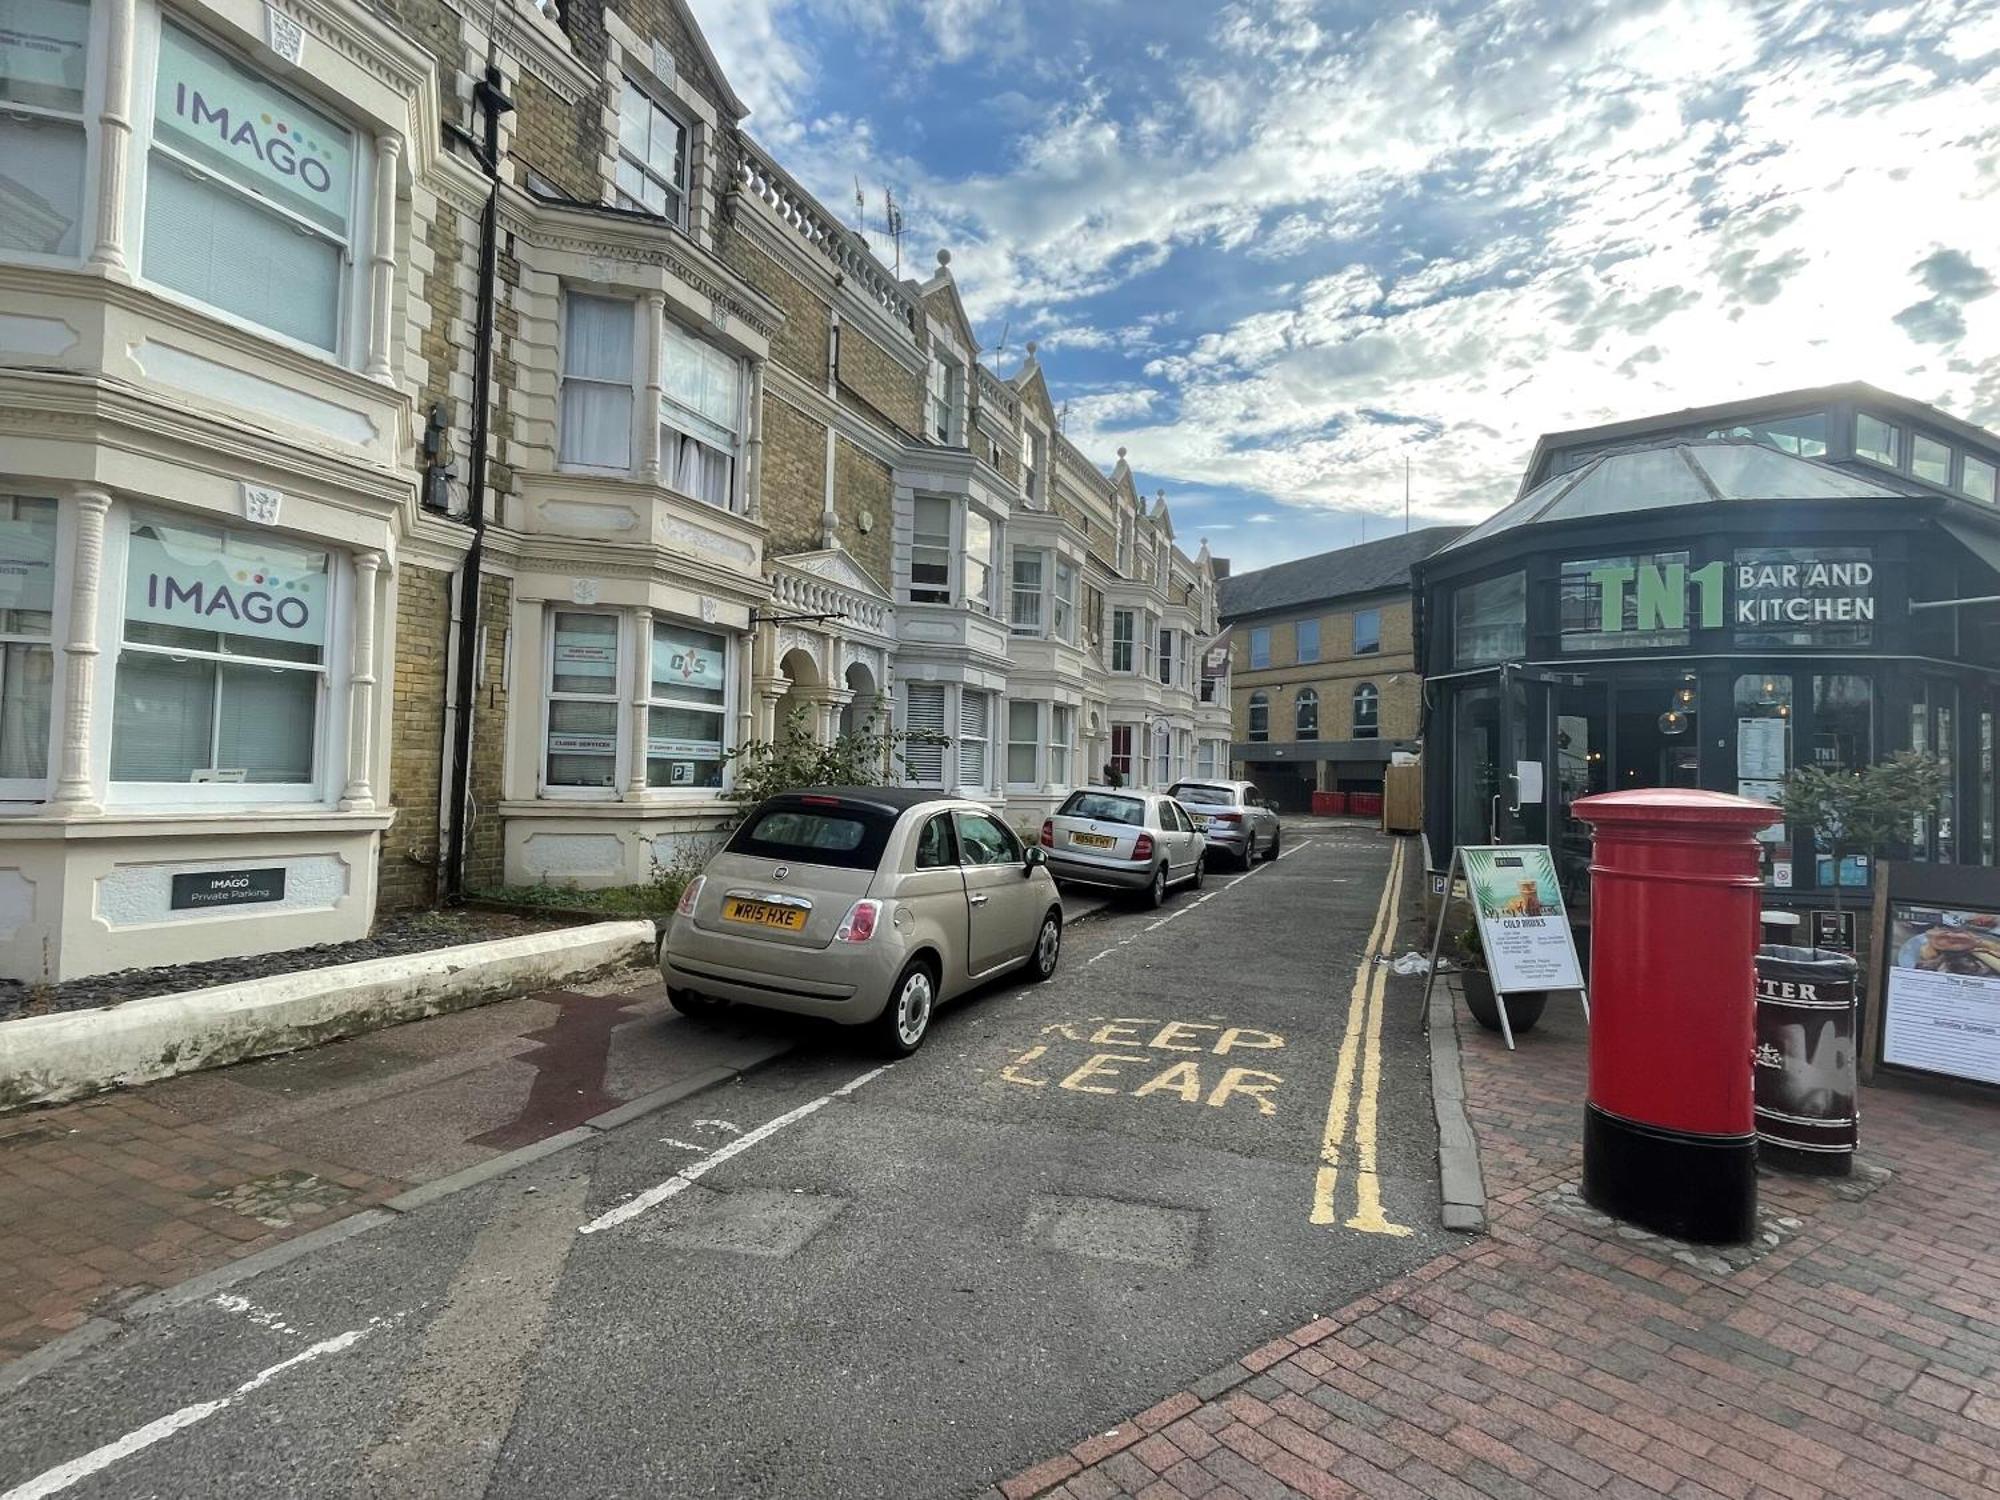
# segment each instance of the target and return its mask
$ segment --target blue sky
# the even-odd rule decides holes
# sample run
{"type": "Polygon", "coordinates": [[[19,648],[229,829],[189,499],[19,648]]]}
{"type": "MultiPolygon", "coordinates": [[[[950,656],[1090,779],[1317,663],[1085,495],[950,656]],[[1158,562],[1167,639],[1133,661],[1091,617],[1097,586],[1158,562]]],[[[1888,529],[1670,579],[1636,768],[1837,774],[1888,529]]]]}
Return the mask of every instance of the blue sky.
{"type": "Polygon", "coordinates": [[[760,140],[852,224],[857,174],[878,253],[885,186],[906,209],[903,272],[922,277],[945,246],[991,363],[1009,375],[1032,338],[1076,440],[1105,463],[1125,444],[1146,490],[1166,489],[1181,539],[1254,567],[1401,527],[1407,462],[1418,521],[1475,519],[1508,499],[1538,433],[1800,386],[1862,378],[1991,425],[2000,416],[2000,95],[2000,0],[1883,5],[1722,0],[1523,0],[1424,7],[1258,0],[692,0],[760,140]]]}

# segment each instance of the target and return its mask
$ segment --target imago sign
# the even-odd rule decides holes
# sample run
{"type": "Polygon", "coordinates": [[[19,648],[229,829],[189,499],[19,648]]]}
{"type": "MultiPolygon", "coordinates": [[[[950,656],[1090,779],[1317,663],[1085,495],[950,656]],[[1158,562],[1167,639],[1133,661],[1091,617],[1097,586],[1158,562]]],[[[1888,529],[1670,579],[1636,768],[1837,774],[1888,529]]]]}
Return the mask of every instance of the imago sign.
{"type": "Polygon", "coordinates": [[[245,904],[280,902],[285,896],[286,870],[283,866],[267,868],[175,873],[171,879],[170,907],[175,911],[245,904]]]}

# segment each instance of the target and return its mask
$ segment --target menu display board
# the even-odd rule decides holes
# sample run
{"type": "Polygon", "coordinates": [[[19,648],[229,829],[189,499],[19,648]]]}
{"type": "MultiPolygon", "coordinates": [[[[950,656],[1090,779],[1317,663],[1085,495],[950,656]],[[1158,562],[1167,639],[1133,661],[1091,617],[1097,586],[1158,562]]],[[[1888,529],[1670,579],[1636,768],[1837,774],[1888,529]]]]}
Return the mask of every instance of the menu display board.
{"type": "Polygon", "coordinates": [[[2000,908],[1973,909],[1893,899],[1889,902],[1882,1007],[1882,1062],[1990,1084],[2000,1084],[2000,908]]]}
{"type": "Polygon", "coordinates": [[[1495,990],[1501,993],[1581,989],[1583,980],[1550,849],[1546,846],[1461,846],[1459,856],[1474,903],[1481,942],[1495,990]]]}

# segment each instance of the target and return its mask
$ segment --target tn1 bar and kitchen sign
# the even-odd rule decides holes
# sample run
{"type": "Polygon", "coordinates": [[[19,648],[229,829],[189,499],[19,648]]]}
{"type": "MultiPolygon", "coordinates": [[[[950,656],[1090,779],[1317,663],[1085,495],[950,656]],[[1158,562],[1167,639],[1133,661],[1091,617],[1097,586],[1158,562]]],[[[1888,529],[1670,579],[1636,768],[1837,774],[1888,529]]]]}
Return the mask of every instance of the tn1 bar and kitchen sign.
{"type": "Polygon", "coordinates": [[[1693,570],[1684,562],[1625,562],[1598,566],[1585,575],[1598,594],[1598,630],[1606,634],[1721,628],[1727,622],[1742,628],[1809,629],[1815,625],[1838,626],[1866,625],[1875,619],[1874,565],[1854,549],[1840,549],[1833,555],[1809,556],[1789,548],[1737,552],[1733,566],[1718,561],[1693,570]],[[1734,592],[1726,609],[1725,588],[1734,592]]]}

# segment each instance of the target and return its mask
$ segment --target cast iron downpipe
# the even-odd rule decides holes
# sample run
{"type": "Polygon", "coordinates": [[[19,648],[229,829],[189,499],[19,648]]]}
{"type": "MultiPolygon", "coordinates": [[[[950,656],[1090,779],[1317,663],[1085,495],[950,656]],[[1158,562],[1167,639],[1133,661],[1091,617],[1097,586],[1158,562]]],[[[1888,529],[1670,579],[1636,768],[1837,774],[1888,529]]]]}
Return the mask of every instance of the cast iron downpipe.
{"type": "Polygon", "coordinates": [[[481,138],[475,142],[466,132],[447,126],[448,133],[467,146],[489,179],[488,191],[481,216],[468,466],[468,523],[472,533],[460,574],[455,662],[450,710],[451,750],[449,821],[440,898],[451,905],[463,901],[470,798],[470,759],[478,666],[480,585],[487,514],[486,501],[497,264],[500,118],[514,107],[501,88],[502,74],[491,61],[474,89],[474,103],[482,118],[481,138]]]}

